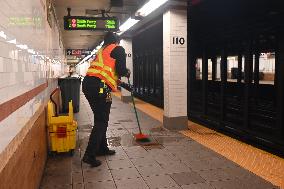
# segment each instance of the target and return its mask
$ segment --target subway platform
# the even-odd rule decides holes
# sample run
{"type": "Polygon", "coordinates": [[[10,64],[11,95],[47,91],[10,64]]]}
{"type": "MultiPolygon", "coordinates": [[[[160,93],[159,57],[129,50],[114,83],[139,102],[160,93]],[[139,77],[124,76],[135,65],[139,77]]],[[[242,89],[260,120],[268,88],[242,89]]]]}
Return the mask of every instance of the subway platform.
{"type": "MultiPolygon", "coordinates": [[[[137,133],[138,131],[132,105],[122,102],[118,95],[113,96],[113,101],[107,135],[110,148],[116,150],[116,154],[112,156],[106,156],[98,157],[102,162],[101,166],[93,168],[81,161],[85,149],[87,144],[93,120],[92,113],[87,101],[81,92],[80,99],[80,112],[75,116],[78,122],[77,145],[73,158],[66,154],[61,154],[48,158],[40,189],[112,189],[116,188],[121,189],[156,189],[160,188],[185,189],[266,189],[280,188],[282,176],[276,183],[272,184],[273,180],[265,179],[244,168],[241,163],[238,164],[226,158],[226,155],[217,153],[215,149],[209,149],[210,145],[202,144],[194,134],[187,133],[187,131],[181,132],[168,131],[162,127],[162,123],[159,117],[159,110],[154,107],[137,99],[138,112],[143,132],[150,135],[151,141],[147,143],[137,143],[133,138],[132,133],[137,133]]],[[[246,159],[241,161],[248,163],[250,160],[249,154],[236,154],[246,159]]],[[[211,136],[214,141],[214,135],[218,135],[218,133],[206,133],[203,128],[203,137],[211,136]]],[[[265,165],[260,165],[257,170],[260,172],[265,165]]],[[[279,163],[276,168],[283,168],[283,164],[279,163]]],[[[275,170],[271,170],[270,173],[275,175],[275,170]]],[[[283,163],[280,158],[277,160],[283,163]]],[[[224,152],[227,148],[222,148],[224,152]]],[[[241,152],[239,147],[237,152],[241,152]]]]}

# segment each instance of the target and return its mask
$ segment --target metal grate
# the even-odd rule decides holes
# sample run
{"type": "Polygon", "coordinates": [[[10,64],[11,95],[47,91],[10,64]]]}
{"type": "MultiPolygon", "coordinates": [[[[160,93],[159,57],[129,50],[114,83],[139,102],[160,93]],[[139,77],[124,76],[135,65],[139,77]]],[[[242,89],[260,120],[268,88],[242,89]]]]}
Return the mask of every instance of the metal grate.
{"type": "Polygon", "coordinates": [[[111,137],[107,138],[107,139],[109,146],[116,147],[121,146],[121,137],[111,137]]]}

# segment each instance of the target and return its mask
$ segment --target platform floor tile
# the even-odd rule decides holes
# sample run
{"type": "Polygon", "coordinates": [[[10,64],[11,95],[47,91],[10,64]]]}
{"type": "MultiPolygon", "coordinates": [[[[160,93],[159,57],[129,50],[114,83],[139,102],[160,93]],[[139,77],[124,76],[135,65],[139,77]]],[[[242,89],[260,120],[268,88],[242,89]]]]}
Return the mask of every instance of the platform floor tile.
{"type": "MultiPolygon", "coordinates": [[[[243,168],[234,162],[215,151],[194,140],[194,137],[190,138],[178,132],[168,131],[162,127],[162,123],[159,116],[154,118],[143,111],[138,110],[139,117],[143,132],[150,136],[150,141],[145,143],[140,143],[134,140],[133,133],[138,133],[136,119],[132,106],[121,102],[119,98],[115,97],[113,99],[108,130],[107,135],[110,148],[116,150],[116,154],[112,156],[101,156],[97,158],[103,162],[101,166],[93,168],[81,161],[83,155],[87,145],[89,136],[92,128],[93,116],[90,108],[83,94],[80,95],[80,112],[74,116],[78,122],[77,145],[73,158],[66,154],[58,154],[55,156],[49,156],[48,159],[40,188],[45,189],[117,189],[159,189],[163,188],[180,189],[199,189],[244,188],[272,189],[277,187],[262,178],[243,168]]],[[[145,107],[142,101],[138,101],[138,106],[140,109],[145,107]]],[[[153,108],[152,110],[160,113],[159,109],[153,108]]],[[[152,108],[148,104],[146,108],[152,108]]]]}

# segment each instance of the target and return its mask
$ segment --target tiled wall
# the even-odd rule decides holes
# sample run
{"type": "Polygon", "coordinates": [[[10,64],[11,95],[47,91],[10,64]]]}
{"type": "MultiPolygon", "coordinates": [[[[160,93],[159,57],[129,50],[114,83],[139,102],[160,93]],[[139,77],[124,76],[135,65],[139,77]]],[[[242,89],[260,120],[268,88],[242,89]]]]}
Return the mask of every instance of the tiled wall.
{"type": "MultiPolygon", "coordinates": [[[[123,47],[124,47],[126,55],[126,66],[131,72],[130,81],[132,85],[133,83],[133,58],[132,43],[132,39],[124,39],[120,41],[120,45],[123,47]]],[[[122,88],[121,93],[122,91],[122,96],[128,96],[132,95],[126,90],[122,88]]],[[[122,77],[122,81],[127,83],[128,82],[126,77],[122,77]]]]}
{"type": "MultiPolygon", "coordinates": [[[[54,15],[50,17],[51,24],[47,23],[46,0],[1,0],[0,3],[0,105],[10,100],[43,84],[48,82],[48,87],[6,118],[0,122],[0,156],[7,146],[22,129],[33,116],[38,109],[43,105],[49,97],[50,92],[57,86],[56,78],[64,73],[64,66],[63,62],[65,61],[64,52],[54,15]]],[[[13,149],[8,150],[13,151],[13,149]]]]}
{"type": "Polygon", "coordinates": [[[164,115],[168,117],[174,117],[187,116],[187,12],[182,10],[170,10],[163,14],[163,50],[164,86],[164,115]],[[178,39],[178,41],[175,40],[178,39]]]}

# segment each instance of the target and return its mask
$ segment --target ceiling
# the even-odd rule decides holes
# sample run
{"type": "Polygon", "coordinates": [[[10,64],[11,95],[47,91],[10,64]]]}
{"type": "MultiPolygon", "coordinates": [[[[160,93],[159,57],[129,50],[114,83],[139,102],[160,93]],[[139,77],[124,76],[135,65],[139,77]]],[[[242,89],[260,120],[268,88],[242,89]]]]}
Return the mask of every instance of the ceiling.
{"type": "Polygon", "coordinates": [[[109,16],[117,16],[121,24],[132,14],[140,7],[144,4],[146,0],[123,0],[123,7],[110,7],[110,0],[55,0],[54,2],[56,13],[57,18],[59,21],[60,28],[62,34],[63,42],[65,49],[92,49],[98,45],[102,41],[104,33],[103,31],[85,31],[81,30],[73,31],[65,31],[63,23],[63,17],[67,15],[67,8],[70,7],[71,9],[71,16],[102,16],[97,10],[105,10],[109,16]]]}

